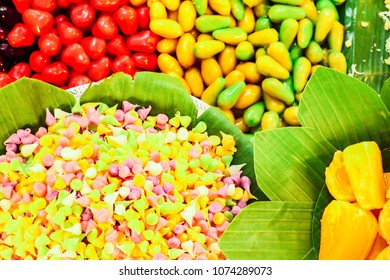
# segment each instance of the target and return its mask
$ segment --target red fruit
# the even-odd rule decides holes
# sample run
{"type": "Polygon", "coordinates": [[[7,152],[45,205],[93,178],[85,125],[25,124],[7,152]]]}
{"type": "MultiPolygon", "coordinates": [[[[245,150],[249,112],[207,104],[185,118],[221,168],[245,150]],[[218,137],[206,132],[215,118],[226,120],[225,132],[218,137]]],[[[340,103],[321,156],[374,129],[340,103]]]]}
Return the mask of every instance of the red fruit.
{"type": "Polygon", "coordinates": [[[33,9],[37,9],[38,10],[50,12],[56,9],[57,5],[56,0],[32,0],[31,5],[33,9]]]}
{"type": "Polygon", "coordinates": [[[112,65],[112,72],[116,73],[118,72],[122,72],[128,74],[132,76],[135,74],[135,66],[134,62],[129,55],[122,55],[113,60],[112,65]]]}
{"type": "Polygon", "coordinates": [[[134,62],[136,67],[142,70],[151,71],[156,71],[157,69],[157,54],[155,53],[136,53],[131,56],[131,57],[134,62]]]}
{"type": "Polygon", "coordinates": [[[0,88],[3,87],[8,84],[12,83],[13,81],[9,76],[8,74],[4,72],[0,72],[0,88]]]}
{"type": "Polygon", "coordinates": [[[38,42],[38,46],[42,54],[46,56],[52,56],[56,55],[60,52],[62,44],[61,43],[60,37],[53,33],[47,33],[39,38],[38,42]]]}
{"type": "Polygon", "coordinates": [[[129,49],[127,47],[124,39],[123,36],[119,35],[117,35],[107,43],[107,52],[109,55],[117,57],[117,56],[124,55],[129,55],[130,53],[129,49]]]}
{"type": "Polygon", "coordinates": [[[70,7],[71,3],[71,1],[69,0],[56,0],[57,2],[58,7],[62,9],[66,9],[66,8],[70,7]]]}
{"type": "Polygon", "coordinates": [[[136,9],[137,16],[138,30],[145,30],[149,29],[150,18],[149,7],[147,6],[142,6],[136,9]]]}
{"type": "Polygon", "coordinates": [[[67,22],[69,21],[67,16],[59,14],[59,15],[56,16],[54,20],[55,20],[55,25],[58,27],[59,24],[63,22],[67,22]]]}
{"type": "Polygon", "coordinates": [[[85,52],[90,58],[94,60],[99,59],[106,53],[106,47],[107,45],[105,40],[97,37],[84,37],[80,42],[80,43],[83,48],[85,52]]]}
{"type": "Polygon", "coordinates": [[[31,78],[38,80],[44,81],[43,80],[42,74],[38,73],[36,73],[32,75],[31,78]]]}
{"type": "Polygon", "coordinates": [[[66,47],[62,52],[61,59],[65,64],[69,66],[75,71],[79,73],[83,73],[84,72],[88,69],[90,64],[90,60],[83,48],[80,44],[76,43],[75,43],[66,47]]]}
{"type": "Polygon", "coordinates": [[[79,4],[75,6],[71,9],[70,17],[73,24],[78,27],[81,28],[85,28],[90,26],[93,24],[95,17],[95,12],[94,8],[90,5],[86,3],[84,4],[79,4]]]}
{"type": "Polygon", "coordinates": [[[106,56],[103,56],[103,57],[97,60],[91,62],[87,74],[93,81],[99,81],[105,78],[110,75],[111,70],[111,66],[112,64],[110,58],[106,56]]]}
{"type": "Polygon", "coordinates": [[[111,13],[118,9],[122,2],[121,0],[90,0],[91,5],[97,10],[105,12],[111,13]]]}
{"type": "Polygon", "coordinates": [[[14,4],[17,11],[21,14],[23,14],[23,13],[26,9],[30,8],[32,0],[12,0],[13,4],[14,4]]]}
{"type": "Polygon", "coordinates": [[[103,39],[109,40],[115,37],[118,33],[118,27],[112,15],[108,14],[102,14],[93,25],[92,30],[92,35],[103,39]]]}
{"type": "Polygon", "coordinates": [[[127,6],[122,6],[116,11],[115,12],[113,16],[120,29],[125,35],[129,35],[135,33],[137,30],[138,26],[137,17],[137,13],[135,9],[131,7],[127,6]]]}
{"type": "Polygon", "coordinates": [[[45,67],[42,72],[42,78],[45,82],[50,83],[57,86],[61,86],[65,84],[67,81],[69,77],[69,71],[67,66],[62,62],[54,62],[45,67]]]}
{"type": "Polygon", "coordinates": [[[29,63],[32,70],[39,73],[48,65],[49,65],[51,61],[50,57],[43,54],[39,51],[36,51],[32,52],[29,59],[29,63]]]}
{"type": "Polygon", "coordinates": [[[12,66],[9,72],[8,73],[9,77],[13,80],[17,80],[23,77],[30,77],[31,75],[31,69],[28,63],[22,62],[21,62],[12,66]]]}
{"type": "Polygon", "coordinates": [[[8,38],[8,43],[13,47],[17,48],[21,47],[30,46],[34,43],[35,39],[35,35],[34,34],[25,24],[19,23],[14,26],[12,30],[8,33],[7,40],[8,38]]]}
{"type": "Polygon", "coordinates": [[[73,77],[69,80],[68,87],[70,88],[86,84],[88,84],[92,83],[92,81],[88,76],[80,74],[77,75],[73,77]]]}
{"type": "Polygon", "coordinates": [[[72,44],[77,43],[81,40],[83,35],[82,31],[71,23],[71,22],[66,21],[64,22],[60,22],[57,27],[58,27],[58,32],[62,43],[66,46],[68,46],[72,44]]]}
{"type": "Polygon", "coordinates": [[[54,23],[54,19],[51,13],[34,9],[27,9],[22,13],[22,18],[24,22],[32,31],[35,35],[40,36],[47,33],[52,27],[54,23]]]}
{"type": "Polygon", "coordinates": [[[126,44],[128,48],[132,51],[141,52],[153,52],[155,51],[157,47],[157,43],[159,42],[159,36],[149,30],[144,30],[129,36],[127,39],[126,44]]]}

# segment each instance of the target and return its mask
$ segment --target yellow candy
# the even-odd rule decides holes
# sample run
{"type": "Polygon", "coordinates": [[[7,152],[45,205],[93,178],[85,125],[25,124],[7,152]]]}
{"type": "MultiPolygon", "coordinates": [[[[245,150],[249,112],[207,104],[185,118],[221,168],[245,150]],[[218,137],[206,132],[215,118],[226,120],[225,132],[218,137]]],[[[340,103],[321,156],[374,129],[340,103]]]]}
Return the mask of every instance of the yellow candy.
{"type": "Polygon", "coordinates": [[[163,38],[165,39],[162,39],[158,42],[157,47],[158,52],[163,53],[172,54],[176,51],[176,47],[178,43],[178,39],[169,39],[163,38]]]}
{"type": "Polygon", "coordinates": [[[150,16],[150,20],[161,19],[165,19],[169,16],[167,16],[167,11],[163,3],[159,1],[155,1],[150,4],[150,8],[149,12],[150,16]]]}
{"type": "Polygon", "coordinates": [[[221,204],[221,205],[223,209],[226,205],[226,199],[225,199],[221,197],[218,197],[214,199],[214,202],[217,202],[221,204]]]}
{"type": "Polygon", "coordinates": [[[161,252],[161,244],[157,244],[151,243],[153,244],[150,244],[148,248],[147,253],[152,256],[156,254],[161,252]]]}
{"type": "Polygon", "coordinates": [[[230,15],[231,9],[231,4],[230,0],[209,0],[208,4],[215,12],[221,15],[228,16],[230,15]]]}
{"type": "Polygon", "coordinates": [[[155,19],[151,21],[149,25],[151,31],[160,36],[164,38],[171,39],[175,39],[181,36],[184,32],[182,26],[177,22],[171,19],[155,19]]]}
{"type": "Polygon", "coordinates": [[[185,32],[189,32],[194,28],[196,16],[197,16],[195,7],[192,1],[187,0],[182,2],[181,3],[178,10],[178,21],[182,27],[184,31],[185,32]]]}
{"type": "Polygon", "coordinates": [[[133,179],[133,183],[135,186],[139,186],[140,187],[144,185],[146,180],[144,176],[141,174],[136,174],[133,179]]]}
{"type": "Polygon", "coordinates": [[[95,246],[91,244],[88,244],[85,249],[85,257],[88,259],[94,260],[98,260],[99,258],[98,254],[97,254],[95,246]]]}

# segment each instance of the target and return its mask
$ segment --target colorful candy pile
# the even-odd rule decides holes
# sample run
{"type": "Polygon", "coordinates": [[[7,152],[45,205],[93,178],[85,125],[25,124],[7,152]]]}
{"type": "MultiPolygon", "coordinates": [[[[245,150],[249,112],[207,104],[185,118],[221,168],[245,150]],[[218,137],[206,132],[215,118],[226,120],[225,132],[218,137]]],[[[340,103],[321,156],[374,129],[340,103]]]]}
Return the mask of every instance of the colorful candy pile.
{"type": "Polygon", "coordinates": [[[20,129],[6,140],[6,154],[0,157],[0,259],[221,259],[225,258],[218,246],[218,240],[235,215],[244,207],[251,198],[249,178],[241,175],[240,166],[231,165],[236,148],[234,138],[222,133],[222,137],[208,135],[206,123],[200,121],[192,130],[188,129],[191,119],[178,113],[170,119],[164,114],[150,116],[151,107],[138,109],[136,105],[124,101],[121,108],[108,106],[102,103],[75,104],[71,114],[55,108],[54,114],[47,110],[46,119],[47,128],[41,126],[35,134],[29,129],[20,129]]]}

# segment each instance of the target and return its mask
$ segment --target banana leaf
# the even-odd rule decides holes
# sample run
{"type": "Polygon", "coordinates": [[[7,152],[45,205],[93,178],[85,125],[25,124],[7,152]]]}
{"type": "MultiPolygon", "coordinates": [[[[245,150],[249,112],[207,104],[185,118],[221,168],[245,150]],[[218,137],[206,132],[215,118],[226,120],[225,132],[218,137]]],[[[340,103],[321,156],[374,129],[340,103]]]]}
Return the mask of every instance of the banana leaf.
{"type": "Polygon", "coordinates": [[[303,259],[316,259],[318,255],[320,235],[320,220],[324,209],[332,198],[325,187],[324,175],[326,166],[330,163],[336,149],[343,150],[347,145],[366,140],[377,141],[383,151],[390,147],[390,113],[380,97],[373,89],[357,79],[328,68],[322,67],[314,72],[303,93],[298,115],[303,127],[288,128],[256,132],[254,140],[255,172],[259,186],[271,200],[260,202],[254,206],[244,208],[227,229],[221,239],[220,246],[229,259],[249,259],[255,256],[259,258],[292,259],[299,257],[303,259]],[[294,203],[294,209],[301,209],[310,203],[314,204],[310,222],[310,236],[305,239],[307,243],[299,248],[305,248],[306,254],[301,251],[298,255],[295,248],[286,246],[283,241],[301,237],[303,227],[301,221],[307,222],[307,212],[303,211],[294,215],[295,224],[281,216],[270,217],[265,223],[265,217],[268,207],[272,209],[283,203],[294,203]],[[269,248],[265,245],[260,247],[261,242],[267,244],[272,241],[269,236],[275,237],[273,251],[283,251],[283,255],[271,254],[269,248]],[[254,247],[252,242],[239,242],[234,234],[239,229],[243,240],[264,239],[256,241],[258,246],[254,247]],[[280,233],[283,226],[289,227],[287,232],[280,233]]]}
{"type": "Polygon", "coordinates": [[[387,107],[389,111],[390,109],[390,79],[387,79],[384,84],[381,90],[381,91],[380,95],[382,100],[387,107]]]}
{"type": "Polygon", "coordinates": [[[325,181],[325,177],[322,171],[329,165],[336,150],[319,132],[311,128],[287,127],[262,132],[255,134],[254,145],[254,149],[256,177],[259,185],[266,195],[273,201],[299,201],[314,202],[316,201],[320,190],[325,181]]]}
{"type": "Polygon", "coordinates": [[[80,99],[81,103],[100,101],[105,103],[111,106],[120,103],[125,99],[139,105],[146,107],[152,104],[152,109],[151,114],[155,115],[162,112],[172,118],[179,110],[182,115],[190,116],[194,125],[197,115],[197,109],[191,97],[185,90],[178,79],[161,73],[143,72],[138,72],[133,81],[131,76],[120,73],[114,74],[100,83],[90,85],[80,99]]]}
{"type": "Polygon", "coordinates": [[[300,103],[298,114],[298,118],[304,127],[311,127],[317,130],[330,142],[338,149],[342,150],[348,145],[367,140],[371,140],[376,141],[381,149],[388,147],[390,142],[390,113],[386,106],[376,92],[364,83],[356,79],[328,68],[319,67],[309,81],[303,93],[303,97],[300,103]]]}
{"type": "Polygon", "coordinates": [[[224,233],[219,242],[220,247],[229,259],[241,259],[250,260],[257,259],[280,260],[292,259],[296,260],[304,258],[308,255],[310,256],[312,248],[311,243],[311,222],[315,203],[311,202],[259,201],[249,205],[234,218],[227,231],[224,233]]]}
{"type": "Polygon", "coordinates": [[[390,66],[383,62],[390,55],[385,51],[386,39],[390,36],[390,32],[384,29],[384,23],[378,14],[382,11],[386,11],[385,5],[383,0],[366,0],[362,1],[352,0],[347,0],[340,14],[342,15],[341,19],[346,29],[345,39],[351,42],[351,47],[343,47],[343,52],[346,56],[348,68],[348,73],[369,85],[379,93],[386,79],[390,77],[390,66]]]}

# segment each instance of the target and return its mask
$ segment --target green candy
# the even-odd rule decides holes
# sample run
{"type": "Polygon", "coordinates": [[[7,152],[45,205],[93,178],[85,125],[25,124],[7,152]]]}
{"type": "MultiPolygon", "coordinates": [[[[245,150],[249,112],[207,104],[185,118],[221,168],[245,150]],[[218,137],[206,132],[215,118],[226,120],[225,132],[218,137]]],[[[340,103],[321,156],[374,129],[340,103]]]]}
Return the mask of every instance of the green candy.
{"type": "Polygon", "coordinates": [[[272,24],[270,20],[267,16],[262,16],[264,17],[261,17],[256,20],[255,27],[254,31],[257,31],[269,28],[273,25],[272,24]]]}
{"type": "Polygon", "coordinates": [[[81,114],[83,111],[82,107],[81,107],[79,99],[76,99],[76,103],[74,105],[71,109],[71,112],[74,113],[81,114]]]}
{"type": "Polygon", "coordinates": [[[303,4],[304,0],[270,0],[273,2],[281,4],[294,5],[299,6],[303,4]]]}
{"type": "Polygon", "coordinates": [[[207,170],[208,169],[210,165],[212,160],[212,156],[209,154],[202,154],[200,158],[200,165],[203,169],[207,170]]]}
{"type": "Polygon", "coordinates": [[[315,64],[320,63],[324,56],[323,48],[322,50],[321,46],[315,41],[311,41],[308,46],[305,50],[305,55],[309,60],[312,63],[310,64],[315,64]]]}
{"type": "Polygon", "coordinates": [[[70,185],[71,189],[77,191],[81,190],[83,186],[83,182],[81,180],[77,179],[73,179],[70,183],[70,185]]]}
{"type": "Polygon", "coordinates": [[[246,41],[242,41],[244,42],[239,43],[236,48],[235,50],[235,54],[237,58],[238,59],[244,61],[250,60],[254,57],[255,53],[254,47],[253,46],[250,42],[246,41]]]}
{"type": "Polygon", "coordinates": [[[157,224],[159,220],[159,218],[157,214],[153,213],[149,213],[146,217],[146,221],[148,225],[152,226],[157,224]]]}
{"type": "Polygon", "coordinates": [[[338,11],[334,3],[332,3],[338,0],[331,1],[329,0],[320,0],[316,2],[316,7],[319,12],[324,9],[326,8],[330,8],[331,9],[335,12],[336,16],[336,20],[338,21],[339,20],[339,16],[338,11]]]}
{"type": "Polygon", "coordinates": [[[230,167],[231,163],[233,160],[233,156],[231,155],[223,155],[221,158],[221,160],[225,165],[227,168],[230,167]]]}
{"type": "Polygon", "coordinates": [[[232,19],[231,18],[227,16],[217,15],[200,15],[195,21],[195,26],[197,30],[203,33],[207,33],[212,32],[216,30],[229,27],[232,23],[232,19]]]}
{"type": "Polygon", "coordinates": [[[198,133],[203,133],[207,130],[207,126],[205,122],[201,121],[199,122],[198,122],[194,128],[193,127],[192,131],[198,133]]]}
{"type": "Polygon", "coordinates": [[[241,20],[244,18],[245,14],[245,8],[244,4],[242,0],[230,0],[231,4],[231,11],[235,19],[236,18],[237,20],[241,20]]]}
{"type": "Polygon", "coordinates": [[[261,130],[266,130],[271,129],[278,128],[280,124],[280,119],[279,114],[273,111],[268,111],[264,113],[261,124],[261,130]]]}
{"type": "Polygon", "coordinates": [[[104,114],[104,112],[110,107],[104,103],[100,103],[98,107],[97,106],[97,111],[102,114],[104,114]]]}
{"type": "Polygon", "coordinates": [[[231,109],[239,99],[245,88],[246,84],[244,81],[240,81],[233,84],[224,90],[218,95],[217,99],[217,103],[218,105],[222,110],[231,109]]]}
{"type": "Polygon", "coordinates": [[[271,6],[271,7],[268,12],[269,17],[272,22],[279,23],[286,19],[291,18],[298,20],[302,19],[306,16],[306,12],[303,8],[299,7],[292,6],[279,4],[278,4],[271,6]]]}
{"type": "Polygon", "coordinates": [[[304,51],[303,49],[299,47],[297,43],[294,43],[291,48],[290,51],[290,56],[293,62],[294,61],[296,60],[303,55],[304,51]]]}
{"type": "Polygon", "coordinates": [[[294,93],[279,80],[275,78],[265,78],[262,83],[262,87],[265,92],[271,96],[282,101],[286,104],[288,105],[292,103],[294,101],[295,97],[294,98],[294,93]]]}
{"type": "Polygon", "coordinates": [[[260,125],[261,121],[263,115],[265,110],[265,106],[263,101],[260,101],[250,106],[246,109],[245,109],[243,117],[244,119],[245,124],[249,127],[257,127],[260,125]]]}
{"type": "Polygon", "coordinates": [[[216,39],[230,45],[237,45],[241,42],[246,40],[247,38],[247,33],[243,28],[239,27],[228,27],[230,28],[225,28],[216,30],[212,32],[212,36],[216,39]]]}
{"type": "Polygon", "coordinates": [[[314,26],[313,22],[309,19],[307,18],[305,18],[299,21],[299,27],[297,35],[297,43],[299,47],[303,49],[307,48],[313,36],[314,32],[314,26]]]}

